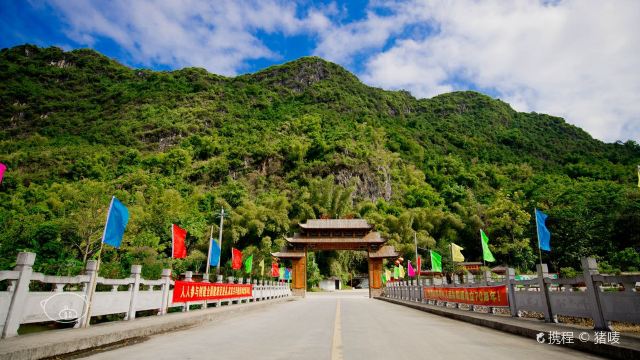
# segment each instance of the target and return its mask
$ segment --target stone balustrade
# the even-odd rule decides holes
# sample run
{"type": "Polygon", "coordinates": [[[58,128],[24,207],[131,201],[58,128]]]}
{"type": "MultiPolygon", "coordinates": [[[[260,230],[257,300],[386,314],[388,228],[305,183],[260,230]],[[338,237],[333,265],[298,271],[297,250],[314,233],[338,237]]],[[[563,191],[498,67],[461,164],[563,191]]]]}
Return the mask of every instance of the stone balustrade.
{"type": "Polygon", "coordinates": [[[515,269],[509,268],[505,277],[497,279],[489,272],[483,273],[479,283],[469,273],[462,277],[463,282],[458,278],[454,279],[453,284],[447,284],[446,279],[438,278],[425,278],[417,280],[387,282],[383,293],[385,297],[431,304],[466,310],[496,313],[499,308],[468,304],[461,302],[426,299],[423,290],[425,286],[448,288],[494,286],[506,285],[509,306],[503,309],[514,317],[520,317],[529,312],[541,313],[546,322],[557,322],[560,315],[593,319],[595,330],[609,330],[611,320],[640,324],[640,275],[624,275],[620,276],[599,274],[595,258],[582,258],[583,272],[581,276],[569,279],[554,279],[549,277],[547,264],[537,264],[537,278],[529,280],[515,280],[515,269]]]}
{"type": "MultiPolygon", "coordinates": [[[[124,320],[134,320],[139,311],[156,311],[157,315],[166,315],[171,308],[189,311],[195,308],[203,309],[208,307],[269,300],[291,296],[290,284],[279,282],[228,277],[227,283],[252,284],[252,297],[245,297],[182,303],[172,303],[174,282],[171,277],[171,269],[163,269],[161,278],[156,280],[142,279],[142,265],[132,265],[130,277],[123,279],[110,279],[97,276],[97,262],[93,260],[88,261],[84,274],[76,276],[53,276],[33,272],[32,267],[37,255],[33,253],[23,252],[18,254],[16,266],[13,270],[0,271],[0,282],[7,284],[6,291],[0,291],[0,328],[2,328],[2,338],[16,336],[20,324],[37,323],[51,321],[74,323],[76,327],[89,325],[91,317],[105,315],[124,314],[124,320]],[[52,291],[29,291],[33,281],[43,284],[52,291]],[[97,285],[91,303],[89,301],[91,285],[94,281],[97,285]]],[[[185,281],[191,281],[193,273],[189,271],[185,273],[185,281]]],[[[222,283],[223,278],[220,274],[215,282],[222,283]]]]}

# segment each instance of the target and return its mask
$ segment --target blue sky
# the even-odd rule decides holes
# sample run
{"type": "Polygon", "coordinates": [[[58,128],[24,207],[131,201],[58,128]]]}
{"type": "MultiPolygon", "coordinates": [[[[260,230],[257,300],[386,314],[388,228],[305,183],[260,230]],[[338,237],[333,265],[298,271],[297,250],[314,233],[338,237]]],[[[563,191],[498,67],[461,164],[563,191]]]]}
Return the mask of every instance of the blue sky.
{"type": "Polygon", "coordinates": [[[479,2],[471,0],[439,1],[292,1],[269,0],[258,1],[52,0],[4,0],[0,12],[0,48],[30,43],[42,46],[58,46],[68,50],[89,47],[132,67],[168,70],[191,66],[203,67],[212,72],[229,76],[250,72],[308,55],[316,55],[344,66],[369,85],[390,89],[405,89],[420,98],[456,90],[477,90],[508,102],[518,111],[532,111],[561,116],[603,141],[640,140],[640,49],[640,32],[636,31],[640,2],[631,0],[607,1],[583,0],[550,1],[536,0],[508,1],[488,0],[479,2]]]}

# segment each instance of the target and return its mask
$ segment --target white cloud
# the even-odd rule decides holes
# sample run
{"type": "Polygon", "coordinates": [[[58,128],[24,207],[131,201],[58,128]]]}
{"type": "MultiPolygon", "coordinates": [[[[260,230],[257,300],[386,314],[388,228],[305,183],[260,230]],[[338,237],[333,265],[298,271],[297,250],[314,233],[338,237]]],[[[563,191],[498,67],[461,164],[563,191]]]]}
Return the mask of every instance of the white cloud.
{"type": "MultiPolygon", "coordinates": [[[[452,89],[454,82],[461,80],[496,92],[518,110],[547,113],[564,117],[571,123],[581,127],[597,138],[607,141],[640,139],[640,32],[636,31],[640,7],[640,2],[630,1],[608,2],[579,0],[546,4],[536,1],[492,1],[418,2],[393,8],[387,20],[396,23],[408,18],[401,26],[407,27],[424,20],[439,30],[420,38],[386,39],[393,43],[388,49],[372,54],[367,61],[362,76],[367,83],[388,88],[405,88],[420,97],[429,97],[452,89]],[[406,11],[423,14],[421,18],[402,15],[406,11]]],[[[358,53],[358,39],[351,39],[348,52],[358,53]]],[[[370,24],[361,24],[363,30],[379,19],[370,18],[370,24]]],[[[346,50],[337,48],[333,52],[339,56],[346,50]]],[[[369,38],[365,37],[362,42],[366,44],[369,38]]]]}
{"type": "Polygon", "coordinates": [[[62,15],[68,24],[67,35],[78,43],[93,47],[99,37],[106,37],[115,42],[131,55],[132,59],[148,66],[160,64],[174,67],[199,66],[220,74],[233,75],[243,68],[247,60],[263,58],[278,59],[279,55],[264,45],[258,37],[257,32],[272,33],[277,32],[288,35],[328,25],[320,13],[314,12],[308,17],[297,17],[297,6],[281,1],[274,0],[260,1],[159,1],[145,0],[129,1],[119,0],[110,2],[73,0],[53,0],[50,4],[62,15]]]}

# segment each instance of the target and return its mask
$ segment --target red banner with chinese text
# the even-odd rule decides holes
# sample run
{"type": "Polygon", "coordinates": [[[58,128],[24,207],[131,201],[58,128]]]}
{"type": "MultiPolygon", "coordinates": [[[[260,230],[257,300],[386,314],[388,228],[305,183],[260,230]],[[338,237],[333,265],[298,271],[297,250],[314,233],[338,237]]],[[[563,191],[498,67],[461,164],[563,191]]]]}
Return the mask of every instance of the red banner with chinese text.
{"type": "Polygon", "coordinates": [[[435,287],[424,287],[423,290],[425,299],[451,302],[455,302],[475,305],[494,306],[508,306],[508,302],[507,289],[505,285],[500,286],[470,287],[449,288],[435,287]]]}
{"type": "Polygon", "coordinates": [[[212,300],[234,298],[252,297],[252,284],[233,284],[211,283],[204,283],[180,281],[175,281],[173,292],[172,302],[174,303],[189,302],[203,300],[212,300]]]}

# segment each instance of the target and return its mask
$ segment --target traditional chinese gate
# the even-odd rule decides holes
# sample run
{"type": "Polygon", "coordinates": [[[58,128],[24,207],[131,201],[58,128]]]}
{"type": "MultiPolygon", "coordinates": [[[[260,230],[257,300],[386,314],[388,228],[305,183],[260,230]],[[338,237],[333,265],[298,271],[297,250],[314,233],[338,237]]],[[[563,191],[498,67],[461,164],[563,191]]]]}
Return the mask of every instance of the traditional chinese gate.
{"type": "Polygon", "coordinates": [[[300,224],[300,233],[296,233],[293,237],[286,239],[288,243],[287,247],[280,252],[272,253],[273,256],[282,259],[291,259],[293,264],[292,285],[292,291],[294,295],[305,296],[306,288],[306,273],[307,251],[334,250],[366,250],[368,255],[369,293],[370,297],[379,296],[382,291],[382,259],[387,258],[394,258],[398,256],[393,247],[384,244],[387,240],[382,238],[378,232],[372,231],[374,227],[362,219],[310,219],[304,224],[300,224]]]}

